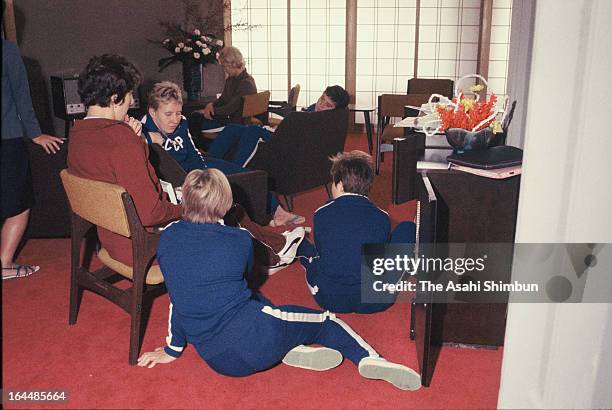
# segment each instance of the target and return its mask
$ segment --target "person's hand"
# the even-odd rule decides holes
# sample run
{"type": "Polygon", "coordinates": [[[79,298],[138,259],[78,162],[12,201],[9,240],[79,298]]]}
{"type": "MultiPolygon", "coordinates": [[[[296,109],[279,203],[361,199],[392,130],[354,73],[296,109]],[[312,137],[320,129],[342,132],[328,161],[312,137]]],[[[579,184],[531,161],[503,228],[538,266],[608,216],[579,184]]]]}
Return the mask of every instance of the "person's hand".
{"type": "Polygon", "coordinates": [[[141,135],[142,127],[142,123],[136,119],[132,117],[130,117],[126,115],[124,121],[125,122],[133,129],[136,134],[140,136],[141,135]]]}
{"type": "Polygon", "coordinates": [[[164,142],[162,135],[158,132],[149,132],[149,137],[150,137],[152,142],[161,146],[163,146],[164,142]]]}
{"type": "Polygon", "coordinates": [[[63,144],[65,139],[45,134],[41,134],[41,135],[37,137],[32,139],[33,142],[43,147],[47,154],[54,154],[61,149],[59,144],[63,144]]]}
{"type": "Polygon", "coordinates": [[[211,102],[207,104],[204,109],[197,111],[199,112],[207,119],[212,120],[212,116],[214,115],[214,107],[212,102],[211,102]]]}
{"type": "Polygon", "coordinates": [[[138,360],[138,366],[151,368],[158,364],[167,364],[177,359],[171,356],[166,353],[163,347],[159,347],[152,352],[147,352],[142,355],[138,360]]]}

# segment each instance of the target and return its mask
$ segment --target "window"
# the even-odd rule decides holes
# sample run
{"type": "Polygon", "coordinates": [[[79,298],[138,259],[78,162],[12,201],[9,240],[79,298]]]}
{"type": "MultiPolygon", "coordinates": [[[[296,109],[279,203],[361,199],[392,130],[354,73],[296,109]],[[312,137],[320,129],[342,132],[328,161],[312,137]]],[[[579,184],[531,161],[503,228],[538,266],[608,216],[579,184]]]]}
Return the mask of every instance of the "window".
{"type": "Polygon", "coordinates": [[[329,85],[339,85],[344,87],[345,65],[345,32],[346,6],[344,0],[317,0],[301,1],[290,1],[291,13],[291,78],[293,84],[299,83],[301,87],[298,105],[307,106],[315,102],[325,88],[329,85]]]}
{"type": "MultiPolygon", "coordinates": [[[[467,74],[476,73],[477,69],[481,14],[481,0],[357,0],[357,21],[350,24],[356,24],[355,99],[357,105],[375,107],[378,94],[385,93],[405,93],[408,79],[415,77],[456,79],[467,74]]],[[[346,14],[347,4],[356,4],[343,0],[232,0],[232,22],[244,22],[257,26],[250,31],[234,31],[233,43],[245,53],[250,73],[255,77],[259,89],[271,89],[273,99],[286,99],[288,89],[298,82],[302,88],[298,105],[306,106],[314,102],[325,87],[332,84],[345,85],[345,58],[346,14]]],[[[511,0],[493,0],[489,70],[488,78],[490,89],[497,94],[504,94],[506,90],[511,21],[511,0]]],[[[356,122],[363,122],[362,115],[356,115],[356,122]]]]}
{"type": "Polygon", "coordinates": [[[489,74],[488,79],[489,85],[489,89],[496,94],[506,94],[507,88],[507,78],[510,42],[510,33],[512,14],[512,0],[494,0],[493,3],[490,51],[489,62],[489,74]]]}
{"type": "MultiPolygon", "coordinates": [[[[408,1],[386,0],[358,1],[357,12],[356,94],[356,105],[361,106],[368,106],[375,107],[377,103],[377,95],[385,93],[405,93],[408,79],[413,77],[414,66],[416,15],[416,0],[408,1]]],[[[356,122],[363,122],[363,115],[356,115],[356,122]]]]}
{"type": "Polygon", "coordinates": [[[232,0],[232,23],[247,23],[255,27],[249,30],[235,30],[232,34],[232,44],[241,50],[244,56],[248,71],[254,78],[259,91],[270,90],[271,94],[271,100],[286,100],[288,91],[288,68],[287,61],[288,57],[287,42],[287,0],[232,0]]]}

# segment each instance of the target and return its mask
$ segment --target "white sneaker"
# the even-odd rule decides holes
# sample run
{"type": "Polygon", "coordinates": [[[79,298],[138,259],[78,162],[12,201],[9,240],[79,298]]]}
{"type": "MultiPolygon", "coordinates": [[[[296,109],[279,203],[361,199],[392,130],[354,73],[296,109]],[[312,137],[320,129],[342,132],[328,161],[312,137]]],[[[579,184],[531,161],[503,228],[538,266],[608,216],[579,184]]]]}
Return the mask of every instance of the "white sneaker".
{"type": "Polygon", "coordinates": [[[300,345],[288,352],[283,359],[282,362],[287,365],[294,367],[318,371],[325,371],[336,367],[342,362],[343,358],[342,354],[336,350],[325,347],[312,347],[300,345]]]}
{"type": "Polygon", "coordinates": [[[297,227],[292,230],[283,232],[282,235],[286,237],[286,242],[283,248],[278,253],[280,260],[277,264],[268,268],[268,274],[271,275],[288,266],[292,263],[296,256],[297,250],[304,238],[307,230],[305,227],[297,227]]]}
{"type": "Polygon", "coordinates": [[[382,358],[372,357],[366,357],[359,362],[358,371],[364,378],[384,380],[392,384],[396,387],[402,390],[418,390],[421,386],[421,378],[419,374],[406,366],[390,362],[382,358]]]}

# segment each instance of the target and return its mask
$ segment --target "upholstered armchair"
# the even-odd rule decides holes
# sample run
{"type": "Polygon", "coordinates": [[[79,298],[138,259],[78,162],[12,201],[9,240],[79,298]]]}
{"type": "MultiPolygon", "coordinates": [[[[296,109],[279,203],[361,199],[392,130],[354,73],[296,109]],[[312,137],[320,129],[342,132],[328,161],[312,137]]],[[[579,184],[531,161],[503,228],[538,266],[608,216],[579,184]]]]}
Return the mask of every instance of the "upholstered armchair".
{"type": "Polygon", "coordinates": [[[348,109],[337,109],[318,112],[292,112],[279,124],[270,141],[259,144],[257,151],[253,158],[248,164],[249,168],[262,170],[268,173],[270,180],[270,190],[285,196],[288,209],[293,210],[292,195],[320,186],[326,186],[331,180],[330,174],[331,164],[329,157],[344,150],[344,146],[347,134],[348,118],[348,109]]]}
{"type": "MultiPolygon", "coordinates": [[[[267,225],[270,219],[266,211],[267,207],[268,177],[264,171],[251,171],[243,173],[230,175],[228,177],[232,191],[234,202],[238,203],[242,205],[251,219],[261,225],[267,225]]],[[[163,180],[170,183],[175,187],[182,185],[186,176],[185,170],[160,146],[153,143],[150,147],[150,153],[149,160],[153,166],[158,177],[163,180]]]]}

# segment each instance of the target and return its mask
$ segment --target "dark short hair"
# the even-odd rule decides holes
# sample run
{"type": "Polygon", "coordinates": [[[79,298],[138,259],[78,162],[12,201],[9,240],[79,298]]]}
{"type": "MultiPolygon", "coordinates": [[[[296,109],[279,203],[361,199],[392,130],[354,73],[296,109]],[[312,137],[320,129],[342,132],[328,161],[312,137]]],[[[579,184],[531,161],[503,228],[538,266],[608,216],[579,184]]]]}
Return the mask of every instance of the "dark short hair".
{"type": "Polygon", "coordinates": [[[336,85],[332,86],[328,86],[324,92],[335,104],[335,108],[344,108],[348,105],[349,99],[349,95],[343,87],[336,85]]]}
{"type": "Polygon", "coordinates": [[[374,180],[374,170],[372,157],[368,154],[362,151],[355,150],[353,151],[340,153],[330,158],[332,162],[331,173],[333,183],[336,184],[341,181],[345,192],[358,194],[367,196],[368,195],[374,180]]]}
{"type": "Polygon", "coordinates": [[[121,56],[112,54],[104,54],[106,55],[92,57],[87,65],[80,75],[78,82],[78,91],[81,98],[86,107],[94,105],[98,105],[102,107],[108,107],[111,101],[111,97],[116,94],[117,98],[116,103],[121,104],[128,93],[134,91],[139,85],[142,79],[142,75],[139,69],[125,58],[121,56]]]}

